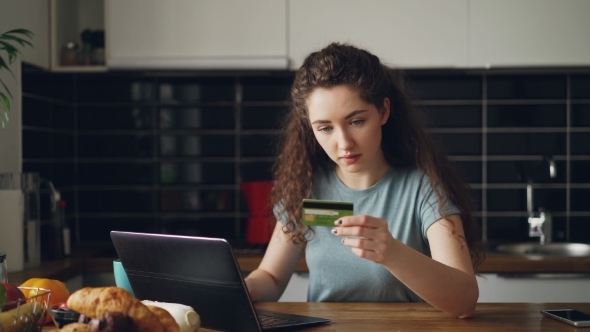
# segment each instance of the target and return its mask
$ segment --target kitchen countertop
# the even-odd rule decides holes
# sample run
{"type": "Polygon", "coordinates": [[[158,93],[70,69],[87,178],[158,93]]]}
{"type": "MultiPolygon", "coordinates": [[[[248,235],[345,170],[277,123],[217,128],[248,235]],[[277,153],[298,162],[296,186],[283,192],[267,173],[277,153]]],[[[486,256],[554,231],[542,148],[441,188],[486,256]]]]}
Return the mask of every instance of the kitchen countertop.
{"type": "MultiPolygon", "coordinates": [[[[116,254],[103,254],[106,248],[92,249],[77,249],[72,256],[62,260],[44,260],[39,267],[29,268],[19,272],[9,272],[8,277],[9,281],[15,284],[19,284],[30,278],[37,277],[56,279],[65,281],[82,274],[104,273],[113,272],[112,261],[116,258],[116,254]]],[[[520,256],[507,254],[487,253],[484,261],[477,269],[477,273],[586,273],[590,273],[590,257],[554,257],[520,256]]],[[[263,256],[262,252],[257,254],[237,254],[236,257],[243,272],[250,272],[257,268],[263,256]]],[[[308,272],[305,258],[302,258],[296,268],[296,272],[308,272]]]]}
{"type": "MultiPolygon", "coordinates": [[[[289,303],[281,302],[268,302],[255,304],[258,309],[271,310],[295,314],[316,316],[330,319],[331,323],[305,329],[305,331],[376,331],[483,331],[581,331],[575,327],[541,315],[539,310],[544,309],[573,308],[586,312],[590,312],[590,303],[554,304],[502,303],[483,303],[477,305],[475,316],[469,319],[460,319],[449,316],[426,303],[368,303],[310,302],[289,303]]],[[[60,330],[49,325],[42,330],[46,332],[56,332],[60,330]]],[[[212,330],[201,328],[198,332],[207,332],[212,330]]]]}

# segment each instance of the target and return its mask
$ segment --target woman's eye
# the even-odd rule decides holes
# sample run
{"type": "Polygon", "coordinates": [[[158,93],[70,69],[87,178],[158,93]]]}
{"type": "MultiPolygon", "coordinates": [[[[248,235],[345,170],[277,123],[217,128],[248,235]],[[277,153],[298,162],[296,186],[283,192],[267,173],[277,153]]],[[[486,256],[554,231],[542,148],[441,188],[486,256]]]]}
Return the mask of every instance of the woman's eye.
{"type": "Polygon", "coordinates": [[[351,120],[351,125],[357,126],[362,124],[365,121],[363,120],[353,120],[352,122],[351,120]]]}
{"type": "Polygon", "coordinates": [[[329,127],[320,127],[322,128],[318,128],[318,131],[326,133],[330,131],[332,129],[329,127]]]}

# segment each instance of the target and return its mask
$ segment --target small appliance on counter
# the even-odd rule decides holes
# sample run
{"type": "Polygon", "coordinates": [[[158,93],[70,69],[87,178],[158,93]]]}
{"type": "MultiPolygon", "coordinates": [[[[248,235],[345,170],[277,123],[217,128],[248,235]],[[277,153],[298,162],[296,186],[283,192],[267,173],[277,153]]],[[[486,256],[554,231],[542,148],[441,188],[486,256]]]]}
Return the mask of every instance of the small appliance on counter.
{"type": "Polygon", "coordinates": [[[61,193],[56,190],[52,182],[43,178],[41,183],[46,183],[50,190],[51,211],[52,215],[49,227],[49,234],[45,234],[46,243],[42,243],[44,250],[44,258],[53,259],[62,259],[70,254],[70,232],[65,220],[65,215],[66,201],[61,198],[61,193]]]}
{"type": "Polygon", "coordinates": [[[0,173],[0,251],[5,252],[10,259],[9,272],[20,271],[27,267],[39,266],[41,261],[40,250],[40,210],[39,193],[40,179],[38,173],[0,173]]]}
{"type": "Polygon", "coordinates": [[[40,188],[42,184],[46,184],[50,190],[52,218],[51,225],[59,234],[55,233],[48,237],[49,241],[55,241],[55,250],[50,250],[50,258],[62,258],[69,253],[69,230],[64,221],[64,215],[65,203],[51,181],[40,178],[39,173],[0,173],[0,251],[10,258],[10,263],[8,267],[8,272],[14,272],[21,271],[26,268],[36,267],[41,264],[41,245],[42,231],[40,216],[40,188]]]}

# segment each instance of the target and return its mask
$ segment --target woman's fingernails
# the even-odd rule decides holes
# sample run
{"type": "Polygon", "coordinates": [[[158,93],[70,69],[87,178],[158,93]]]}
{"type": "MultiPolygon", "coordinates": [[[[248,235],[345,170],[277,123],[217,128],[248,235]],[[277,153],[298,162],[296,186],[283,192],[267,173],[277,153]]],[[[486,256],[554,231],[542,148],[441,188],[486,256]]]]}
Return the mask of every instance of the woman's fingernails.
{"type": "Polygon", "coordinates": [[[337,234],[337,229],[335,228],[334,227],[331,231],[332,234],[337,234]]]}
{"type": "Polygon", "coordinates": [[[344,245],[345,239],[346,238],[343,238],[342,237],[341,241],[344,245]]]}
{"type": "Polygon", "coordinates": [[[335,225],[341,225],[342,224],[342,220],[339,219],[335,221],[335,225]]]}

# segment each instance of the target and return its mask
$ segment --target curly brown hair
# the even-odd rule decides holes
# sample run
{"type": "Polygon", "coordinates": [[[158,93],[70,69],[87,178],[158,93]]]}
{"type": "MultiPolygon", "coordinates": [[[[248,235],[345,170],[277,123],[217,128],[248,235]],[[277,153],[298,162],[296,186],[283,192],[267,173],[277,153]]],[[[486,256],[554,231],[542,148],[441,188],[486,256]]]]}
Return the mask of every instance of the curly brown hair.
{"type": "Polygon", "coordinates": [[[310,124],[306,102],[311,93],[318,88],[329,88],[343,85],[356,89],[363,100],[381,109],[385,98],[389,98],[391,112],[389,120],[382,127],[382,139],[381,146],[386,160],[392,168],[417,168],[425,172],[437,197],[440,215],[445,216],[443,209],[445,201],[449,200],[460,210],[465,234],[464,238],[457,235],[453,226],[449,233],[467,244],[474,267],[480,263],[481,254],[477,223],[472,216],[473,202],[469,194],[469,187],[462,180],[442,149],[427,131],[422,114],[413,106],[409,94],[404,87],[402,74],[382,64],[377,56],[349,44],[332,43],[326,47],[309,55],[296,73],[291,89],[289,109],[282,126],[283,132],[278,148],[278,156],[273,169],[275,183],[271,192],[271,206],[275,207],[275,214],[284,222],[283,231],[294,243],[303,245],[307,244],[307,233],[312,230],[302,225],[302,199],[311,197],[313,173],[319,168],[334,164],[316,140],[310,124]]]}

